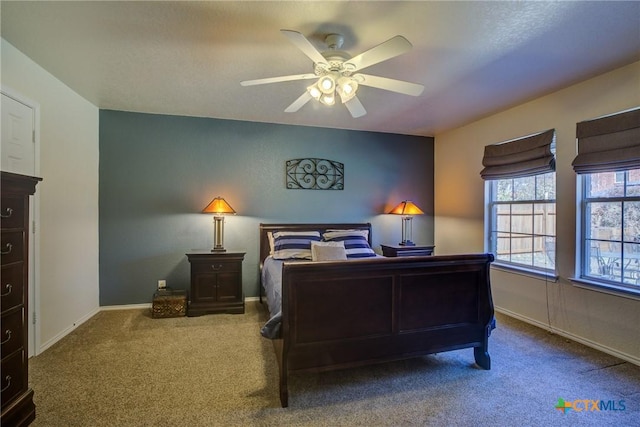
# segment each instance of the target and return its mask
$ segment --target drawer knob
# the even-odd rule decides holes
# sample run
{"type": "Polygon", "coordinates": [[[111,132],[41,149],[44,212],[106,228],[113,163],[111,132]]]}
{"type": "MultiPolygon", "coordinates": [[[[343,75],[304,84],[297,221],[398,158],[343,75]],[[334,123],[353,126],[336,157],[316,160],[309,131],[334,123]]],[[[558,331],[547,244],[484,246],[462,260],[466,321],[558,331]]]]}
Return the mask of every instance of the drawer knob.
{"type": "Polygon", "coordinates": [[[12,332],[10,329],[6,329],[8,330],[5,330],[5,336],[7,336],[7,338],[0,343],[1,344],[3,345],[11,340],[12,332]]]}
{"type": "Polygon", "coordinates": [[[7,390],[11,385],[11,377],[12,376],[8,375],[5,378],[6,383],[7,381],[7,385],[0,390],[0,392],[3,392],[7,390]]]}
{"type": "Polygon", "coordinates": [[[0,296],[2,296],[2,297],[10,295],[12,291],[12,285],[9,283],[8,282],[5,286],[6,292],[3,292],[0,296]]]}
{"type": "Polygon", "coordinates": [[[218,265],[211,265],[212,269],[215,271],[217,271],[221,269],[222,267],[222,265],[220,264],[218,265]]]}
{"type": "Polygon", "coordinates": [[[13,247],[11,243],[8,243],[4,246],[8,249],[0,251],[0,254],[3,255],[7,255],[11,253],[13,247]]]}
{"type": "Polygon", "coordinates": [[[11,208],[6,208],[4,212],[2,213],[0,213],[0,217],[3,218],[9,218],[11,217],[13,213],[13,209],[11,208]]]}

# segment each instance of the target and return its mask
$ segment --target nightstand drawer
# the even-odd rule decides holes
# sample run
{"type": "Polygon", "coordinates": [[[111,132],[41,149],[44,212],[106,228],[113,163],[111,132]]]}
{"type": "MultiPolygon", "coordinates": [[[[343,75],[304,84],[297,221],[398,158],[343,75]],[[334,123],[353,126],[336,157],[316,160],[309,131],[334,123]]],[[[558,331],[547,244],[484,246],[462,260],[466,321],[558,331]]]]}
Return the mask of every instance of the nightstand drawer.
{"type": "Polygon", "coordinates": [[[214,261],[210,262],[200,262],[192,264],[192,272],[196,274],[217,273],[237,272],[241,270],[241,262],[233,261],[214,261]]]}

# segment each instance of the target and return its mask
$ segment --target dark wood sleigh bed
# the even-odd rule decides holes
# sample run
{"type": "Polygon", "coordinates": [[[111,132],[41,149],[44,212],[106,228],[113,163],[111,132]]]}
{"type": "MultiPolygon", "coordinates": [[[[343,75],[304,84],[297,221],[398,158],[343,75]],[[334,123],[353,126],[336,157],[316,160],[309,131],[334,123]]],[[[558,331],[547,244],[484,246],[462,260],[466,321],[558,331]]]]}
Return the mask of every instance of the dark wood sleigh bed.
{"type": "MultiPolygon", "coordinates": [[[[492,254],[466,254],[462,255],[389,258],[368,258],[360,260],[311,262],[284,262],[282,269],[282,310],[281,338],[273,340],[280,371],[279,381],[281,405],[288,406],[288,374],[296,372],[312,372],[339,369],[408,358],[466,348],[473,348],[475,361],[482,369],[490,369],[491,365],[488,349],[488,339],[493,325],[494,311],[490,286],[489,267],[494,258],[492,254]]],[[[275,231],[300,231],[336,229],[368,229],[371,243],[371,224],[260,224],[260,269],[270,252],[268,233],[275,231]]],[[[259,294],[262,302],[262,284],[259,294]]]]}

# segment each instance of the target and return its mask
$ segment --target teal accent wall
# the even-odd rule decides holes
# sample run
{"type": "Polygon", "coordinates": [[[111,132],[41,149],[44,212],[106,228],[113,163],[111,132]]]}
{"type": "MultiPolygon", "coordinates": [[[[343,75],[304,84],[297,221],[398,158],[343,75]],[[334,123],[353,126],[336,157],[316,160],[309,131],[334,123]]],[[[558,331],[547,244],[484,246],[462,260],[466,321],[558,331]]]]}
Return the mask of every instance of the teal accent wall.
{"type": "Polygon", "coordinates": [[[100,157],[99,176],[100,306],[149,303],[160,279],[166,279],[168,286],[178,289],[189,289],[189,266],[185,254],[193,249],[210,249],[213,245],[213,221],[211,216],[199,212],[216,196],[223,196],[238,214],[226,217],[224,246],[229,249],[241,249],[247,252],[243,266],[243,287],[245,296],[257,296],[259,283],[258,264],[258,228],[260,223],[296,222],[371,222],[373,226],[373,246],[378,253],[380,243],[398,243],[401,239],[401,218],[384,213],[406,198],[412,200],[427,213],[414,219],[413,240],[419,244],[433,244],[433,201],[434,151],[433,138],[390,134],[249,122],[100,110],[100,157]],[[285,188],[285,164],[287,160],[312,157],[334,160],[344,164],[344,190],[290,190],[285,188]]]}

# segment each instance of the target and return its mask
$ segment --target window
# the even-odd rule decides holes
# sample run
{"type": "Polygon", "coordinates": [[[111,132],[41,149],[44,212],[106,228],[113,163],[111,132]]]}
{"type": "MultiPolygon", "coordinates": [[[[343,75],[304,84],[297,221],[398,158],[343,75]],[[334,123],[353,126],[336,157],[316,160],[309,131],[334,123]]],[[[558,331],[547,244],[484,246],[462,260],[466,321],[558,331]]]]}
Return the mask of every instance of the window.
{"type": "Polygon", "coordinates": [[[578,194],[580,198],[578,209],[580,218],[577,232],[579,239],[579,254],[576,267],[577,283],[619,293],[630,293],[640,295],[640,108],[629,110],[578,123],[576,129],[578,152],[572,163],[574,170],[579,176],[578,194]]]}
{"type": "Polygon", "coordinates": [[[556,221],[555,186],[555,171],[532,176],[508,179],[502,179],[489,181],[489,251],[495,254],[497,264],[509,265],[547,272],[555,272],[556,221]]]}
{"type": "Polygon", "coordinates": [[[583,235],[581,252],[582,256],[581,277],[619,287],[640,291],[640,169],[633,169],[621,172],[606,172],[586,174],[582,175],[582,235],[583,235]]]}
{"type": "Polygon", "coordinates": [[[487,213],[485,218],[487,249],[495,255],[495,265],[541,273],[546,276],[555,275],[556,219],[555,130],[551,130],[500,143],[486,146],[483,159],[484,168],[480,174],[487,182],[487,213]]]}

